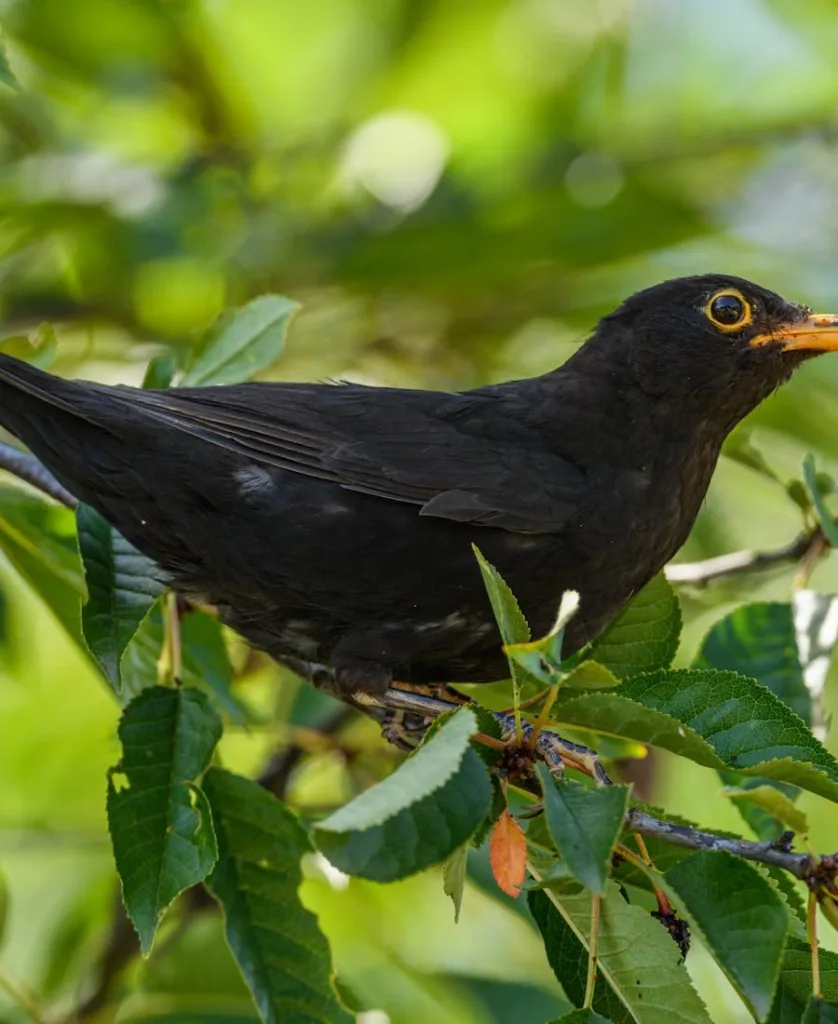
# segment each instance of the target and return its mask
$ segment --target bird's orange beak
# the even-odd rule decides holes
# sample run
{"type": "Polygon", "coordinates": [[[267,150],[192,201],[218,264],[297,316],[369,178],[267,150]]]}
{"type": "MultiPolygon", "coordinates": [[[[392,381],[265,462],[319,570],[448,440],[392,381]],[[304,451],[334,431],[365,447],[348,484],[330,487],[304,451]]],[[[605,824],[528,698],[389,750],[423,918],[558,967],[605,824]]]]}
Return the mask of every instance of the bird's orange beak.
{"type": "Polygon", "coordinates": [[[783,326],[770,334],[759,335],[753,338],[751,344],[757,346],[772,343],[781,345],[785,350],[811,351],[815,352],[838,351],[838,314],[818,313],[810,316],[805,320],[783,326]]]}

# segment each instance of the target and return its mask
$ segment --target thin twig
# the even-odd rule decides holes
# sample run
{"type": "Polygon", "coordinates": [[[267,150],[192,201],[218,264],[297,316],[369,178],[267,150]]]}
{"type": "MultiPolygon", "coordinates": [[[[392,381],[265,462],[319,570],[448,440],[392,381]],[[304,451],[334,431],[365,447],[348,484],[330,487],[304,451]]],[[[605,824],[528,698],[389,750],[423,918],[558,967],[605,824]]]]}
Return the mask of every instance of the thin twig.
{"type": "Polygon", "coordinates": [[[813,998],[817,999],[821,997],[820,965],[819,960],[819,950],[817,934],[817,909],[818,903],[816,893],[810,892],[808,901],[807,924],[807,936],[810,947],[811,957],[813,998]]]}
{"type": "Polygon", "coordinates": [[[593,1004],[597,971],[601,896],[595,892],[592,896],[591,906],[592,910],[591,914],[588,968],[583,1006],[584,1009],[591,1009],[593,1004]]]}
{"type": "MultiPolygon", "coordinates": [[[[653,816],[637,808],[627,811],[625,827],[633,832],[654,837],[673,845],[692,850],[723,851],[745,859],[780,868],[805,881],[813,888],[838,878],[838,855],[821,858],[791,852],[786,841],[757,842],[721,836],[689,826],[671,823],[653,816]]],[[[565,759],[569,756],[602,785],[609,785],[610,781],[591,751],[563,739],[555,733],[543,730],[538,736],[537,749],[539,754],[554,771],[561,772],[565,759]]],[[[455,707],[447,701],[391,687],[382,698],[367,698],[366,702],[416,712],[429,717],[436,717],[455,707]]],[[[514,726],[509,715],[494,711],[494,716],[506,733],[513,734],[514,726]]],[[[531,733],[532,725],[523,722],[525,740],[531,733]]]]}
{"type": "Polygon", "coordinates": [[[810,880],[814,867],[813,858],[806,854],[794,854],[776,841],[757,842],[720,836],[688,826],[667,822],[654,817],[639,809],[633,808],[627,812],[626,828],[647,836],[652,836],[679,847],[696,850],[722,851],[747,859],[786,870],[801,880],[810,880]]]}
{"type": "Polygon", "coordinates": [[[714,580],[730,576],[764,571],[790,563],[798,562],[809,552],[817,538],[822,536],[820,529],[815,529],[801,534],[789,545],[768,552],[740,551],[692,563],[670,564],[664,569],[666,577],[670,582],[683,584],[704,585],[714,580]]]}

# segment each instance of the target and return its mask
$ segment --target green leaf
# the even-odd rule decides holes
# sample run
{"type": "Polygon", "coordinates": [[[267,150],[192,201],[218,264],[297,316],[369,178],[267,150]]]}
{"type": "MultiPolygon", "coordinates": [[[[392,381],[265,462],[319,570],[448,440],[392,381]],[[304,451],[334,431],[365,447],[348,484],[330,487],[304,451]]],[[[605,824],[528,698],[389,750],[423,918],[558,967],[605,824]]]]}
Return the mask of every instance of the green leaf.
{"type": "MultiPolygon", "coordinates": [[[[528,642],[531,636],[529,626],[514,595],[497,569],[484,558],[477,546],[473,544],[472,548],[476,557],[497,623],[504,647],[511,645],[524,644],[528,642]]],[[[516,703],[520,698],[520,688],[526,677],[521,667],[513,658],[508,656],[516,703]]]]}
{"type": "Polygon", "coordinates": [[[22,88],[11,69],[6,52],[5,46],[0,41],[0,83],[17,90],[22,88]]]}
{"type": "MultiPolygon", "coordinates": [[[[798,654],[797,633],[792,605],[776,603],[753,603],[736,610],[715,624],[704,641],[695,666],[734,670],[755,678],[780,698],[811,727],[812,721],[812,699],[804,679],[804,671],[798,654]]],[[[767,841],[780,835],[784,827],[781,821],[756,802],[742,799],[736,805],[744,820],[759,838],[767,841]]],[[[756,780],[749,785],[743,775],[721,772],[722,781],[743,791],[766,787],[782,790],[782,784],[756,780]]],[[[786,786],[780,797],[790,800],[796,796],[796,790],[786,786]]]]}
{"type": "Polygon", "coordinates": [[[194,689],[155,687],[144,690],[125,710],[118,729],[124,755],[109,777],[107,803],[109,826],[126,909],[140,937],[142,952],[148,954],[161,915],[180,892],[204,879],[216,861],[217,851],[211,818],[205,813],[198,783],[209,765],[221,733],[221,723],[205,695],[194,689]]]}
{"type": "MultiPolygon", "coordinates": [[[[712,1024],[705,1008],[692,986],[678,948],[664,928],[640,907],[627,903],[614,883],[609,883],[601,903],[598,956],[598,979],[594,1002],[594,1010],[612,1018],[616,1024],[712,1024]]],[[[529,906],[544,938],[548,959],[569,997],[577,1003],[573,987],[585,983],[579,967],[586,962],[590,945],[591,893],[586,890],[574,894],[547,889],[527,893],[529,906]],[[584,950],[584,960],[572,955],[567,930],[556,925],[553,915],[560,915],[569,930],[584,950]],[[561,939],[558,949],[553,942],[557,936],[561,939]]]]}
{"type": "MultiPolygon", "coordinates": [[[[542,935],[548,962],[570,1002],[579,1007],[584,1002],[588,965],[588,951],[580,938],[562,915],[558,913],[550,898],[545,892],[532,889],[527,893],[528,907],[542,935]]],[[[636,1024],[635,1019],[618,995],[598,972],[594,988],[593,1009],[614,1024],[636,1024]]],[[[557,865],[564,863],[558,860],[557,865]]]]}
{"type": "Polygon", "coordinates": [[[457,712],[392,774],[320,823],[314,828],[314,839],[317,846],[334,865],[348,874],[385,882],[405,877],[444,859],[471,836],[488,811],[491,797],[491,787],[486,767],[468,743],[477,728],[476,718],[468,708],[457,712]]]}
{"type": "MultiPolygon", "coordinates": [[[[813,982],[811,970],[811,953],[807,944],[790,937],[783,957],[777,991],[768,1024],[799,1024],[811,997],[813,982]]],[[[821,992],[829,1002],[838,1002],[838,954],[821,949],[819,953],[821,984],[821,992]]]]}
{"type": "Polygon", "coordinates": [[[796,785],[838,802],[838,763],[792,711],[771,692],[752,679],[734,673],[700,669],[663,671],[624,679],[618,692],[600,691],[569,699],[560,694],[556,714],[565,723],[622,735],[668,749],[710,768],[733,768],[744,775],[761,776],[796,785]]]}
{"type": "Polygon", "coordinates": [[[546,766],[539,763],[537,771],[544,796],[547,825],[557,848],[575,877],[586,887],[599,894],[604,893],[608,877],[612,850],[622,830],[628,805],[630,787],[617,785],[591,789],[574,782],[558,782],[546,766]]]}
{"type": "Polygon", "coordinates": [[[497,569],[486,560],[476,545],[472,545],[499,629],[503,644],[517,644],[529,642],[531,635],[529,626],[513,593],[497,569]]]}
{"type": "Polygon", "coordinates": [[[561,682],[562,687],[583,690],[594,690],[617,687],[620,681],[609,669],[595,661],[587,659],[578,664],[565,675],[561,682]]]}
{"type": "Polygon", "coordinates": [[[592,1010],[583,1010],[576,1010],[552,1022],[552,1024],[612,1024],[611,1020],[600,1015],[592,1010]]]}
{"type": "Polygon", "coordinates": [[[619,678],[668,667],[676,654],[681,631],[681,615],[679,603],[674,591],[663,575],[659,574],[652,579],[629,603],[591,646],[587,653],[590,658],[607,668],[619,678]]]}
{"type": "MultiPolygon", "coordinates": [[[[122,688],[121,699],[126,704],[146,688],[157,685],[159,681],[158,672],[164,640],[164,624],[161,600],[158,600],[142,622],[125,650],[121,663],[122,688]]],[[[190,677],[188,681],[190,685],[195,685],[190,677]]]]}
{"type": "MultiPolygon", "coordinates": [[[[0,342],[0,352],[10,355],[43,369],[48,369],[52,364],[57,353],[57,338],[53,326],[48,323],[42,323],[28,335],[17,336],[4,339],[0,342]]],[[[0,53],[0,65],[3,57],[0,53]]]]}
{"type": "Polygon", "coordinates": [[[39,498],[18,487],[0,487],[0,548],[18,572],[47,605],[72,639],[88,654],[81,630],[81,601],[85,594],[85,584],[76,539],[75,517],[71,510],[39,498]]]}
{"type": "Polygon", "coordinates": [[[87,584],[88,598],[82,609],[82,627],[86,642],[108,681],[117,693],[122,692],[121,663],[126,647],[164,588],[156,565],[116,531],[98,512],[82,503],[76,510],[79,546],[87,584]]]}
{"type": "Polygon", "coordinates": [[[250,717],[247,707],[242,703],[233,691],[233,673],[220,622],[212,616],[200,610],[190,610],[181,620],[182,670],[182,682],[186,685],[204,689],[211,693],[219,708],[238,724],[244,724],[250,717]]]}
{"type": "Polygon", "coordinates": [[[247,380],[273,363],[282,351],[288,326],[299,305],[284,296],[268,294],[257,297],[224,320],[216,334],[205,346],[183,376],[181,386],[199,386],[236,383],[247,380]]]}
{"type": "Polygon", "coordinates": [[[811,698],[805,683],[798,653],[793,611],[790,604],[778,603],[752,603],[736,609],[714,625],[705,639],[695,663],[695,668],[711,668],[735,671],[754,678],[787,704],[807,725],[811,725],[811,698]]]}
{"type": "Polygon", "coordinates": [[[6,936],[6,930],[9,912],[9,892],[7,880],[4,874],[0,874],[0,946],[2,946],[6,936]]]}
{"type": "Polygon", "coordinates": [[[212,767],[203,783],[211,805],[218,842],[218,862],[206,884],[223,908],[228,941],[264,1024],[349,1024],[351,1017],[340,1007],[332,986],[329,948],[314,915],[302,906],[297,893],[302,880],[300,859],[311,850],[307,835],[292,812],[255,782],[212,767]]]}
{"type": "Polygon", "coordinates": [[[804,479],[820,528],[831,546],[838,547],[838,524],[833,513],[829,510],[818,483],[813,454],[807,454],[803,463],[804,479]]]}
{"type": "Polygon", "coordinates": [[[755,471],[773,482],[783,485],[782,479],[766,461],[761,451],[752,443],[750,435],[742,429],[734,431],[726,440],[722,450],[724,456],[755,471]]]}
{"type": "Polygon", "coordinates": [[[167,352],[156,356],[151,359],[146,369],[142,383],[143,389],[167,389],[171,384],[177,370],[177,361],[174,355],[167,352]]]}
{"type": "Polygon", "coordinates": [[[564,674],[562,667],[562,646],[566,626],[579,609],[579,594],[575,591],[566,591],[563,595],[556,621],[548,634],[540,639],[526,643],[504,644],[504,650],[512,667],[519,666],[545,686],[550,686],[560,681],[564,674]]]}
{"type": "Polygon", "coordinates": [[[667,872],[666,877],[680,902],[677,910],[699,928],[710,951],[757,1020],[764,1020],[770,1011],[781,964],[788,926],[788,913],[785,903],[772,884],[751,865],[727,853],[699,851],[684,859],[667,872]]]}
{"type": "Polygon", "coordinates": [[[761,784],[748,788],[726,787],[721,795],[736,801],[747,801],[779,821],[785,827],[800,835],[807,835],[809,830],[807,817],[786,794],[771,785],[761,784]]]}
{"type": "Polygon", "coordinates": [[[812,997],[809,1002],[803,1017],[801,1024],[838,1024],[838,1003],[829,1003],[821,998],[819,999],[812,997]]]}
{"type": "Polygon", "coordinates": [[[450,897],[454,905],[455,913],[455,923],[459,921],[464,888],[469,846],[468,841],[454,850],[447,858],[443,866],[443,892],[450,897]]]}

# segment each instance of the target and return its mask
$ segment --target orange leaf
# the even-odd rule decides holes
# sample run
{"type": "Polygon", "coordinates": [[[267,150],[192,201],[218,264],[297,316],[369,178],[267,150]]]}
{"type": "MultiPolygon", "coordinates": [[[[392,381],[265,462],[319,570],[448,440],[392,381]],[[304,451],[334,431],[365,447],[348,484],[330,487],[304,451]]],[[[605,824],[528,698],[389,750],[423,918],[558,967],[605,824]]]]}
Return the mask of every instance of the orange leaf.
{"type": "Polygon", "coordinates": [[[500,889],[512,897],[517,898],[526,876],[527,847],[524,833],[517,821],[510,815],[509,810],[505,808],[492,830],[489,843],[489,859],[494,878],[500,889]]]}

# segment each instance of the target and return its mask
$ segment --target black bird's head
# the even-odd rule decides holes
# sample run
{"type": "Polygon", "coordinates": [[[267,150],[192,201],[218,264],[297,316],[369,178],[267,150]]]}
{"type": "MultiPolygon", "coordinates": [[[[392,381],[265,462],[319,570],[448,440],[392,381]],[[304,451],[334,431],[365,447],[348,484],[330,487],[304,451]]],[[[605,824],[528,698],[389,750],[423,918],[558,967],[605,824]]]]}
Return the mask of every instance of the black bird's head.
{"type": "Polygon", "coordinates": [[[590,348],[589,357],[620,368],[627,384],[635,386],[661,404],[717,422],[725,432],[789,377],[804,360],[826,351],[838,350],[838,316],[814,314],[806,307],[786,301],[777,294],[741,278],[714,274],[670,280],[632,295],[613,313],[602,319],[593,338],[578,355],[590,348]]]}

